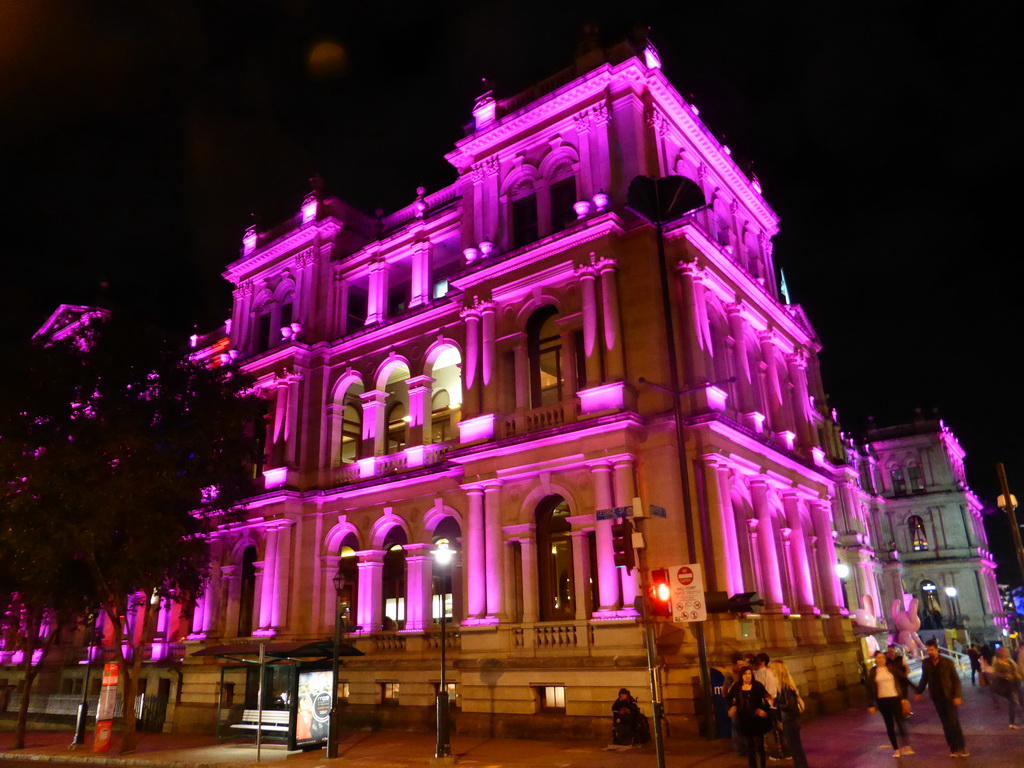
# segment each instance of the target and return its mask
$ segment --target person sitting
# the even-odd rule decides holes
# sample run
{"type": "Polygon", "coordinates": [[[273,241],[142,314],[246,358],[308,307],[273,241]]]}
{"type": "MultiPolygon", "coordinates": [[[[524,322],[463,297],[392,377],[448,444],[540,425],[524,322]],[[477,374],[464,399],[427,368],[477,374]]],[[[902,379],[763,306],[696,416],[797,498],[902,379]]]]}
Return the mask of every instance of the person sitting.
{"type": "Polygon", "coordinates": [[[635,742],[636,727],[640,712],[635,700],[628,689],[620,688],[617,699],[612,703],[613,723],[613,745],[633,746],[635,742]]]}

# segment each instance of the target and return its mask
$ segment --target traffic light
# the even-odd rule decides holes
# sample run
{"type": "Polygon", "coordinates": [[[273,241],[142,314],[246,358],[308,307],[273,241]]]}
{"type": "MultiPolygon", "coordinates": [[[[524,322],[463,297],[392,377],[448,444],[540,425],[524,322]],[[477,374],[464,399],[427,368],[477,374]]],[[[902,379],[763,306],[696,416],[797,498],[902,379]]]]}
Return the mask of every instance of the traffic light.
{"type": "Polygon", "coordinates": [[[631,571],[635,566],[635,556],[632,539],[633,531],[632,523],[626,518],[615,518],[611,526],[614,561],[615,566],[631,571]]]}
{"type": "Polygon", "coordinates": [[[727,592],[705,592],[705,599],[707,613],[755,613],[755,606],[764,606],[764,601],[759,599],[756,592],[739,593],[727,598],[727,592]]]}
{"type": "Polygon", "coordinates": [[[669,580],[669,571],[665,569],[652,569],[649,590],[650,616],[671,617],[672,613],[671,599],[672,592],[669,580]]]}

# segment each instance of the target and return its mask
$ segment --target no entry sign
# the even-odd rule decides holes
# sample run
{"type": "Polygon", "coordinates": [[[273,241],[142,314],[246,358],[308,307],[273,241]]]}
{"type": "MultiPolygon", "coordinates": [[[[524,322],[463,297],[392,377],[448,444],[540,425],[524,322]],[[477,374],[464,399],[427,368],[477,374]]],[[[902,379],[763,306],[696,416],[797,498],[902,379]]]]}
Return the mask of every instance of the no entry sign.
{"type": "Polygon", "coordinates": [[[707,617],[704,589],[701,567],[696,564],[683,564],[669,568],[670,581],[672,590],[672,617],[674,623],[685,623],[705,621],[707,617]]]}

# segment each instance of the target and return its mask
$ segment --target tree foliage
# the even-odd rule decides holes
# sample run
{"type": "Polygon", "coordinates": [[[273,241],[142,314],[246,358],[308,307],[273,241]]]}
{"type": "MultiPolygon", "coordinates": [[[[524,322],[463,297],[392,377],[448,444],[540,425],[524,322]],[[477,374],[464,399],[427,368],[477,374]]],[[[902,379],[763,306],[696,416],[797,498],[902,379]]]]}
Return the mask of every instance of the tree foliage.
{"type": "MultiPolygon", "coordinates": [[[[201,588],[208,569],[204,533],[251,488],[252,426],[261,405],[246,376],[228,367],[213,368],[193,364],[179,349],[149,327],[119,313],[89,325],[73,340],[29,344],[21,358],[17,376],[7,378],[0,406],[0,531],[1,587],[22,594],[34,605],[58,605],[58,593],[71,588],[80,602],[100,606],[114,624],[114,651],[126,676],[125,701],[132,700],[142,654],[136,652],[131,676],[121,652],[122,643],[143,643],[150,638],[122,635],[132,597],[145,594],[145,627],[162,599],[189,603],[201,588]],[[73,584],[66,582],[70,568],[84,574],[73,584]]],[[[124,743],[133,748],[134,725],[127,705],[124,743]]]]}

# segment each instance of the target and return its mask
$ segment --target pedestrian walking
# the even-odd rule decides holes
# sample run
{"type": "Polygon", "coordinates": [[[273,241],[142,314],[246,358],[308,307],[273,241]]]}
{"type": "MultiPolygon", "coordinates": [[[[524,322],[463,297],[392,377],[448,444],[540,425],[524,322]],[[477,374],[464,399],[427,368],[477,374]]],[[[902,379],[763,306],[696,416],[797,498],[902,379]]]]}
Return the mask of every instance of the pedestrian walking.
{"type": "Polygon", "coordinates": [[[929,687],[932,701],[941,722],[951,757],[967,757],[968,755],[957,709],[962,703],[962,691],[960,679],[956,668],[951,660],[940,656],[937,643],[933,638],[926,643],[926,657],[922,664],[922,674],[919,682],[915,687],[918,700],[925,689],[929,687]]]}
{"type": "Polygon", "coordinates": [[[616,699],[612,704],[611,708],[613,715],[613,745],[633,746],[635,742],[636,727],[640,712],[635,700],[628,689],[621,688],[616,699]]]}
{"type": "Polygon", "coordinates": [[[889,659],[885,653],[878,651],[874,657],[874,666],[868,674],[867,685],[870,704],[869,713],[873,714],[877,711],[881,713],[893,751],[893,757],[912,755],[914,751],[909,743],[905,720],[910,710],[908,697],[910,683],[905,673],[903,664],[889,659]],[[903,746],[901,751],[897,738],[897,730],[902,738],[903,746]]]}
{"type": "Polygon", "coordinates": [[[1007,699],[1009,712],[1009,728],[1016,730],[1021,729],[1021,725],[1015,723],[1015,714],[1021,707],[1021,682],[1024,675],[1020,667],[1011,657],[1008,649],[1004,646],[999,648],[993,661],[992,669],[991,686],[994,694],[1007,699]]]}
{"type": "Polygon", "coordinates": [[[767,693],[763,685],[754,678],[754,670],[748,667],[742,671],[740,679],[731,688],[727,697],[730,704],[729,716],[737,719],[740,732],[744,737],[749,768],[766,768],[766,757],[764,745],[764,735],[770,727],[768,712],[769,705],[767,693]]]}
{"type": "Polygon", "coordinates": [[[764,686],[768,697],[769,707],[768,712],[771,725],[765,737],[765,750],[769,759],[776,760],[788,758],[789,754],[786,744],[778,711],[774,707],[774,700],[778,693],[779,687],[779,682],[775,674],[770,667],[771,660],[767,653],[762,652],[754,656],[750,656],[756,680],[764,686]]]}
{"type": "MultiPolygon", "coordinates": [[[[734,750],[738,756],[742,757],[746,756],[746,746],[745,739],[740,730],[737,716],[734,715],[730,717],[732,730],[732,742],[734,750]]],[[[733,664],[731,671],[730,688],[732,684],[740,680],[742,670],[750,668],[744,655],[740,653],[735,653],[732,658],[733,664]]]]}
{"type": "Polygon", "coordinates": [[[972,644],[968,650],[967,655],[970,661],[971,677],[972,686],[976,686],[976,676],[981,674],[981,658],[979,650],[976,644],[972,644]]]}
{"type": "Polygon", "coordinates": [[[796,684],[784,662],[777,660],[770,662],[769,666],[778,681],[778,692],[774,703],[780,717],[784,735],[784,740],[793,761],[793,768],[809,768],[801,740],[801,715],[804,709],[803,701],[799,694],[796,684]]]}
{"type": "Polygon", "coordinates": [[[909,677],[909,666],[904,655],[900,654],[897,646],[893,644],[889,644],[885,654],[887,662],[891,666],[897,666],[902,669],[905,677],[909,677]]]}

